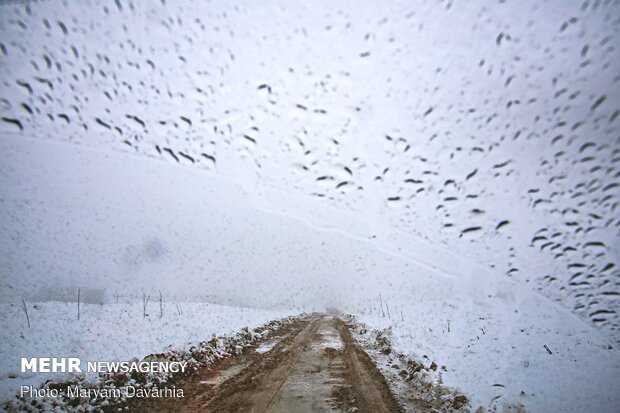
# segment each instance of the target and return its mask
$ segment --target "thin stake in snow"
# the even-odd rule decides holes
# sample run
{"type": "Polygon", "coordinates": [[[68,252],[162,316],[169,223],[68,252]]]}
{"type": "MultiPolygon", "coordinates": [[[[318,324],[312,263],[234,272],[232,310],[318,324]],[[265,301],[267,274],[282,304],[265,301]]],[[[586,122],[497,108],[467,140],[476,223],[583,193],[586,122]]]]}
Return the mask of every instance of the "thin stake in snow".
{"type": "Polygon", "coordinates": [[[28,313],[27,311],[27,307],[25,302],[23,298],[22,299],[23,309],[25,313],[27,319],[28,327],[30,328],[31,326],[28,313]]]}
{"type": "Polygon", "coordinates": [[[78,288],[77,299],[77,319],[79,322],[80,318],[80,288],[78,288]]]}
{"type": "Polygon", "coordinates": [[[547,345],[546,344],[543,346],[547,352],[551,355],[553,354],[547,345]]]}
{"type": "Polygon", "coordinates": [[[163,318],[163,300],[161,290],[159,290],[159,295],[160,313],[160,318],[163,318]]]}
{"type": "Polygon", "coordinates": [[[380,305],[381,309],[382,317],[385,317],[385,314],[383,308],[383,303],[382,298],[380,293],[379,295],[380,301],[380,305]]]}
{"type": "Polygon", "coordinates": [[[146,310],[147,304],[149,300],[150,296],[150,295],[147,296],[143,291],[143,318],[146,318],[147,315],[146,310]]]}

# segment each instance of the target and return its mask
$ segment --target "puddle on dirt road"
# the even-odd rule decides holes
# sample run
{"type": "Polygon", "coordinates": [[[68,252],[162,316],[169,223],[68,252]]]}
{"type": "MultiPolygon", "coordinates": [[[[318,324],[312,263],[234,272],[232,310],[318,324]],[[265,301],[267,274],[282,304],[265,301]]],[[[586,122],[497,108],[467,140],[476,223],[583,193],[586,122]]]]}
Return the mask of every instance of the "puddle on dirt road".
{"type": "MultiPolygon", "coordinates": [[[[344,344],[342,340],[338,331],[331,327],[331,325],[322,324],[317,333],[321,336],[320,340],[316,343],[321,349],[325,349],[330,348],[341,352],[344,348],[344,344]]],[[[327,318],[326,317],[326,321],[331,319],[327,318]]]]}
{"type": "Polygon", "coordinates": [[[248,362],[244,363],[240,363],[232,365],[222,370],[215,376],[206,380],[200,381],[200,384],[211,385],[217,385],[222,383],[235,376],[245,369],[249,364],[248,362]]]}
{"type": "MultiPolygon", "coordinates": [[[[239,362],[229,366],[224,369],[216,376],[205,380],[200,381],[201,384],[212,385],[220,384],[237,375],[250,365],[250,360],[242,362],[239,362]]],[[[262,343],[253,350],[260,355],[268,352],[274,348],[282,339],[282,337],[276,337],[262,343]]]]}
{"type": "Polygon", "coordinates": [[[256,353],[261,354],[265,353],[273,349],[281,339],[281,337],[278,337],[267,341],[258,346],[255,350],[256,353]]]}

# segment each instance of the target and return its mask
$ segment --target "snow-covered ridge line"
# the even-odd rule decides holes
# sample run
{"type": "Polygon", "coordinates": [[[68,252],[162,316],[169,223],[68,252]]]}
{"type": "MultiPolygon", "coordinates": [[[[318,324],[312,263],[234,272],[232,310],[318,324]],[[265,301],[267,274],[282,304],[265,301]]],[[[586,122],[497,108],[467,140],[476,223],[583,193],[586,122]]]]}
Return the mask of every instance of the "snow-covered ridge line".
{"type": "MultiPolygon", "coordinates": [[[[313,229],[327,233],[335,233],[349,238],[355,241],[366,242],[378,250],[389,255],[403,259],[449,279],[457,279],[464,274],[454,271],[454,262],[466,262],[469,267],[486,268],[473,258],[460,253],[449,251],[442,251],[445,260],[437,261],[432,261],[421,256],[415,256],[391,246],[382,244],[381,240],[366,235],[359,231],[359,219],[349,214],[341,207],[324,204],[317,204],[323,215],[337,215],[343,219],[329,223],[323,222],[315,215],[306,212],[300,208],[295,208],[290,204],[286,209],[281,202],[276,203],[268,201],[260,189],[255,187],[249,182],[245,182],[240,179],[221,170],[210,168],[204,168],[196,164],[180,164],[175,167],[211,174],[230,183],[246,197],[252,207],[261,212],[280,216],[295,220],[313,229]]],[[[40,140],[52,142],[56,145],[76,146],[101,155],[112,154],[120,154],[131,157],[133,162],[155,162],[161,164],[170,164],[163,158],[128,150],[122,146],[105,149],[87,141],[58,141],[45,136],[31,137],[8,131],[3,131],[2,138],[24,140],[31,141],[32,146],[40,140]]],[[[417,244],[422,244],[425,249],[435,248],[431,243],[423,241],[396,228],[391,228],[400,237],[405,237],[417,244]]],[[[273,183],[270,190],[278,192],[279,199],[288,198],[287,202],[295,202],[287,191],[286,186],[273,183]]],[[[269,190],[268,183],[263,183],[267,187],[261,190],[269,190]]],[[[93,131],[89,134],[102,135],[93,131]]],[[[303,200],[308,203],[314,200],[303,200]]]]}
{"type": "MultiPolygon", "coordinates": [[[[60,393],[60,397],[21,397],[17,395],[11,400],[4,401],[0,407],[9,412],[40,412],[61,410],[68,412],[86,411],[105,412],[117,411],[125,406],[129,399],[121,392],[119,397],[119,389],[131,387],[135,393],[151,394],[155,389],[161,390],[169,386],[174,387],[174,383],[178,380],[198,373],[206,367],[224,358],[240,354],[250,347],[256,346],[278,334],[282,329],[311,317],[306,313],[269,322],[253,329],[245,327],[233,336],[222,336],[203,341],[189,347],[173,348],[163,353],[146,355],[141,361],[181,361],[187,364],[187,370],[183,372],[121,372],[100,374],[97,381],[87,381],[84,376],[76,376],[61,382],[47,381],[41,389],[53,389],[60,393]],[[82,393],[87,393],[92,397],[82,397],[82,393]]],[[[139,361],[136,357],[130,361],[139,361]]]]}

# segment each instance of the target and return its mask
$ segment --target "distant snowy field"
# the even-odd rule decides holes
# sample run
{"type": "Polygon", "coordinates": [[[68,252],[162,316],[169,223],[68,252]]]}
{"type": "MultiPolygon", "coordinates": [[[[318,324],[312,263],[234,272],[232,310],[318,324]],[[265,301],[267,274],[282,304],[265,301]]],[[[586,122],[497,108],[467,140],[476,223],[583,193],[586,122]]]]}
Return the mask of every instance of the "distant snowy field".
{"type": "Polygon", "coordinates": [[[79,357],[83,362],[94,361],[122,361],[162,352],[169,346],[177,347],[209,339],[213,336],[232,335],[244,327],[254,328],[271,320],[288,316],[290,312],[261,310],[202,303],[180,303],[181,315],[174,303],[165,302],[163,318],[159,314],[159,303],[151,301],[148,305],[148,317],[144,318],[142,303],[94,305],[82,304],[81,319],[77,321],[77,303],[48,302],[27,304],[31,323],[29,328],[21,305],[0,303],[0,370],[0,399],[11,397],[18,391],[21,385],[41,385],[45,380],[62,378],[62,373],[20,373],[20,357],[79,357]]]}

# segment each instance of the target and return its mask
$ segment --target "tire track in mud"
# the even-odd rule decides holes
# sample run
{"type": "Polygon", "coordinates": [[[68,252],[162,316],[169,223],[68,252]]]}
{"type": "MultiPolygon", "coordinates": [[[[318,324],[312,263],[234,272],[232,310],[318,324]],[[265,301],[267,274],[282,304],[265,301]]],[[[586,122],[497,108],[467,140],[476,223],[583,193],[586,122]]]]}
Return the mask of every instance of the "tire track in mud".
{"type": "Polygon", "coordinates": [[[133,399],[129,407],[131,412],[142,413],[212,412],[210,405],[215,399],[231,393],[231,385],[226,383],[232,378],[238,379],[239,374],[247,375],[261,366],[267,370],[271,368],[265,356],[272,351],[284,348],[288,344],[297,337],[300,332],[310,324],[311,320],[304,320],[292,324],[286,327],[275,337],[269,339],[262,343],[258,343],[254,348],[248,348],[241,354],[223,359],[205,368],[198,374],[183,378],[174,383],[175,387],[184,389],[184,398],[141,399],[133,399]],[[257,351],[263,344],[271,342],[276,342],[270,351],[263,353],[257,351]]]}
{"type": "Polygon", "coordinates": [[[269,351],[265,353],[240,373],[222,384],[219,392],[207,405],[191,406],[183,411],[189,413],[204,411],[206,406],[209,412],[217,413],[232,412],[266,412],[286,380],[289,372],[304,351],[310,344],[319,324],[319,319],[313,319],[297,334],[288,336],[277,344],[269,351]]]}
{"type": "MultiPolygon", "coordinates": [[[[344,342],[344,354],[347,365],[347,370],[350,375],[350,382],[354,390],[356,397],[356,406],[360,412],[398,412],[402,411],[399,405],[396,401],[385,379],[367,353],[361,349],[353,339],[347,326],[341,319],[336,320],[338,330],[344,342]]],[[[419,412],[426,411],[427,406],[420,406],[419,412]]]]}

